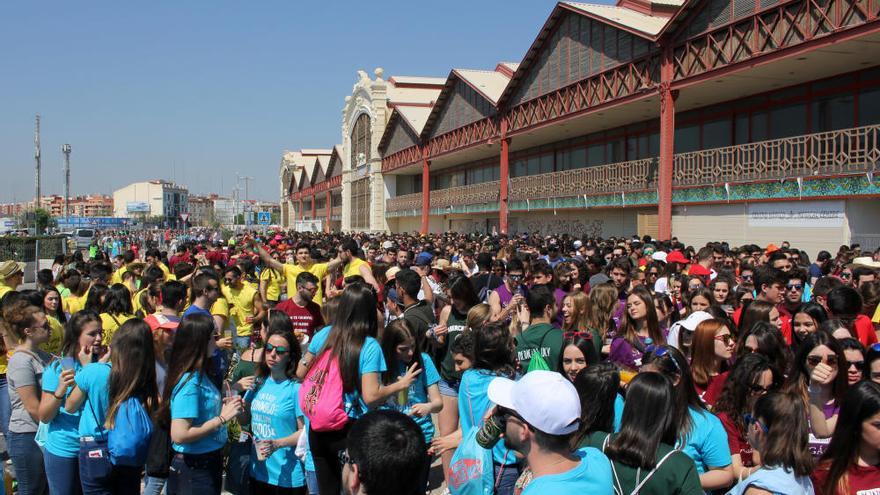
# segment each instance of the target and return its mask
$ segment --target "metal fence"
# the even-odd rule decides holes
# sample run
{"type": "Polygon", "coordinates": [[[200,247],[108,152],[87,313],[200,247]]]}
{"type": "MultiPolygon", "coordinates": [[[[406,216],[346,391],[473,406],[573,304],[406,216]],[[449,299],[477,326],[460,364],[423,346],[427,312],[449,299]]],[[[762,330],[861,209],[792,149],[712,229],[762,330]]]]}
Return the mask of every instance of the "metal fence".
{"type": "Polygon", "coordinates": [[[0,237],[0,261],[12,260],[29,263],[33,263],[39,259],[52,259],[59,254],[66,254],[67,250],[67,238],[63,236],[41,236],[39,237],[0,237]]]}

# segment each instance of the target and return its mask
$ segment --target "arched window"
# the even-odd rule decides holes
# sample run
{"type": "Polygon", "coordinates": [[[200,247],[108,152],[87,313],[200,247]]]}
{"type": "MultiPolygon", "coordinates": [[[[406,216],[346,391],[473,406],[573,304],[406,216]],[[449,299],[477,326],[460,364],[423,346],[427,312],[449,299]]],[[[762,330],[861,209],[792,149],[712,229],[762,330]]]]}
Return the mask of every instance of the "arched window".
{"type": "Polygon", "coordinates": [[[371,190],[369,172],[369,166],[371,155],[371,139],[370,118],[368,114],[362,113],[356,120],[350,137],[351,143],[351,157],[350,162],[353,174],[352,185],[351,220],[351,228],[355,230],[369,230],[370,224],[371,190]]]}

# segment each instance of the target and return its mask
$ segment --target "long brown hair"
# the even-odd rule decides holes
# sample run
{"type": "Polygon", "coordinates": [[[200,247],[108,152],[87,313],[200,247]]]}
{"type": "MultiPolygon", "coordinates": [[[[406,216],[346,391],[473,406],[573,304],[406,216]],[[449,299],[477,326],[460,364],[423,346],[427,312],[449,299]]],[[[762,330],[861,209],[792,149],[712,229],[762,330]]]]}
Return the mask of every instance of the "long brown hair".
{"type": "Polygon", "coordinates": [[[589,296],[592,308],[588,316],[588,327],[597,330],[604,339],[612,323],[612,318],[618,302],[618,292],[615,286],[610,281],[596,286],[591,289],[589,296]]]}
{"type": "Polygon", "coordinates": [[[592,304],[590,298],[584,293],[580,291],[576,291],[567,295],[566,298],[570,298],[572,302],[573,312],[573,316],[571,324],[567,326],[563,322],[563,330],[568,331],[586,331],[589,327],[589,316],[592,311],[592,304]]]}
{"type": "Polygon", "coordinates": [[[714,319],[710,319],[702,322],[697,325],[694,334],[691,353],[691,361],[692,375],[695,383],[700,386],[704,387],[708,384],[711,372],[722,370],[716,369],[715,342],[716,333],[727,326],[722,321],[714,319]]]}
{"type": "MultiPolygon", "coordinates": [[[[326,350],[330,350],[333,357],[338,359],[344,390],[348,392],[360,390],[359,365],[360,352],[367,337],[377,335],[378,325],[376,307],[376,297],[372,288],[363,283],[354,283],[346,287],[339,299],[339,304],[336,321],[318,355],[322,354],[326,350]]],[[[318,360],[313,358],[308,367],[307,374],[318,360]]]]}
{"type": "Polygon", "coordinates": [[[207,351],[209,340],[213,338],[215,331],[215,324],[213,319],[210,315],[199,313],[187,314],[182,318],[175,334],[168,361],[169,365],[161,407],[158,414],[164,425],[170,424],[170,409],[172,393],[184,374],[191,373],[188,379],[199,379],[198,375],[204,374],[210,358],[207,351]]]}
{"type": "Polygon", "coordinates": [[[780,466],[793,471],[796,476],[808,476],[812,473],[813,465],[813,458],[808,447],[809,428],[807,422],[807,411],[803,401],[796,395],[772,392],[757,399],[754,410],[754,416],[766,430],[765,448],[760,453],[762,463],[766,466],[780,466]]]}
{"type": "MultiPolygon", "coordinates": [[[[656,311],[651,293],[644,286],[639,286],[634,288],[628,296],[627,300],[634,296],[639,298],[645,306],[646,312],[645,322],[644,324],[648,332],[648,336],[652,339],[655,344],[665,344],[665,337],[659,327],[656,311]]],[[[625,319],[623,323],[621,333],[626,340],[635,347],[635,343],[639,341],[637,333],[637,322],[632,319],[628,310],[625,310],[625,319]]]]}
{"type": "Polygon", "coordinates": [[[111,345],[112,366],[109,381],[109,399],[105,427],[111,430],[114,426],[116,413],[123,402],[133,397],[139,399],[150,414],[157,406],[158,389],[155,370],[155,357],[151,329],[143,320],[134,318],[124,322],[114,334],[111,345]]]}

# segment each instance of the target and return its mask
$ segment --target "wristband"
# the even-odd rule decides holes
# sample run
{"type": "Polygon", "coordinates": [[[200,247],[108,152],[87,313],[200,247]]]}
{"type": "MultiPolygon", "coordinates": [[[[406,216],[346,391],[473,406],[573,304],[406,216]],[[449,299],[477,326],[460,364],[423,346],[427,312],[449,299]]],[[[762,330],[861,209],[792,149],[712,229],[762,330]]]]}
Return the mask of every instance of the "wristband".
{"type": "Polygon", "coordinates": [[[225,418],[221,417],[223,416],[219,414],[218,413],[217,418],[220,420],[221,424],[220,426],[222,426],[226,424],[226,422],[225,418]]]}

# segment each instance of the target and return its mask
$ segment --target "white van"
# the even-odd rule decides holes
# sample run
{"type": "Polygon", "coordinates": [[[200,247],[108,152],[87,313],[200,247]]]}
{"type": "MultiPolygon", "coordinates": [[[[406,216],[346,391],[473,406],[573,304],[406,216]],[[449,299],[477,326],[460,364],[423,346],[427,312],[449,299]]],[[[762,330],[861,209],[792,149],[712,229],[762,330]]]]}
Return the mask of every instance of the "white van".
{"type": "Polygon", "coordinates": [[[84,249],[89,247],[93,241],[95,237],[95,231],[92,229],[75,229],[72,236],[76,244],[76,249],[84,249]]]}

